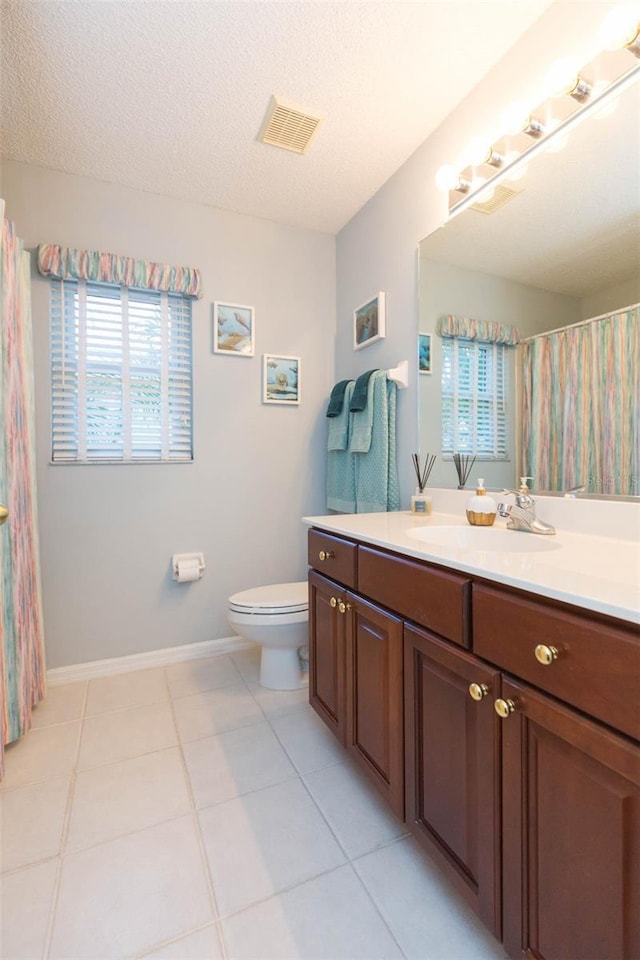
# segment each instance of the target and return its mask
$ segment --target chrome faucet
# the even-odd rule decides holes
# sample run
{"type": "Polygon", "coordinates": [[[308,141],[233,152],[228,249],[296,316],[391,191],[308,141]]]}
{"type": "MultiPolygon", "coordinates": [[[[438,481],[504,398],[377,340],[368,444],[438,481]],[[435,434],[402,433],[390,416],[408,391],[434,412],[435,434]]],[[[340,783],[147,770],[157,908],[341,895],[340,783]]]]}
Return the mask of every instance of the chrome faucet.
{"type": "Polygon", "coordinates": [[[535,501],[531,495],[527,485],[528,477],[521,477],[519,491],[504,490],[503,493],[512,494],[515,498],[515,504],[507,504],[503,502],[498,504],[498,511],[501,517],[509,518],[506,527],[510,529],[538,534],[551,535],[556,533],[555,528],[536,518],[535,501]]]}
{"type": "Polygon", "coordinates": [[[576,499],[578,494],[586,490],[586,485],[582,484],[584,485],[579,485],[564,491],[563,495],[565,499],[576,499]]]}

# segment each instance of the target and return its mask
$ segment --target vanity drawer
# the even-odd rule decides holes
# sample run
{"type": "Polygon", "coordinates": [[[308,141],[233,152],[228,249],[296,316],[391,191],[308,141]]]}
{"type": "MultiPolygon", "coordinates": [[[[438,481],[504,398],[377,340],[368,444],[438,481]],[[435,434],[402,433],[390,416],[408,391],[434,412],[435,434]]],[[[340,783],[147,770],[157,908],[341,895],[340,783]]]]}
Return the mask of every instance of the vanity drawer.
{"type": "Polygon", "coordinates": [[[447,573],[430,565],[396,555],[387,554],[371,548],[358,546],[358,591],[404,617],[462,646],[469,646],[469,614],[471,583],[469,578],[451,573],[447,573]]]}
{"type": "MultiPolygon", "coordinates": [[[[512,674],[529,682],[627,734],[640,739],[640,639],[634,629],[580,615],[531,599],[522,599],[510,593],[475,584],[473,590],[473,644],[474,652],[512,674]],[[555,649],[558,657],[547,664],[540,663],[535,655],[538,645],[555,649]]],[[[543,659],[548,650],[538,650],[543,659]]]]}
{"type": "Polygon", "coordinates": [[[356,585],[356,546],[354,542],[319,531],[311,528],[308,535],[308,562],[310,566],[320,571],[328,577],[354,589],[356,585]]]}

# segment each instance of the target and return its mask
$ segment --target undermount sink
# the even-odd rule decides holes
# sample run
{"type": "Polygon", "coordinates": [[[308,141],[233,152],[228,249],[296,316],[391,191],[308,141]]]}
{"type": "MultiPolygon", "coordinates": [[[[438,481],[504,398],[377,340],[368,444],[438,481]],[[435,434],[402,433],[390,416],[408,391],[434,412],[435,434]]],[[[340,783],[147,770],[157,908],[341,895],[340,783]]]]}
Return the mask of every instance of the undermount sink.
{"type": "Polygon", "coordinates": [[[457,550],[465,550],[488,551],[508,553],[527,553],[559,550],[561,546],[553,535],[548,536],[488,527],[458,526],[423,526],[408,530],[407,535],[428,545],[457,550]]]}

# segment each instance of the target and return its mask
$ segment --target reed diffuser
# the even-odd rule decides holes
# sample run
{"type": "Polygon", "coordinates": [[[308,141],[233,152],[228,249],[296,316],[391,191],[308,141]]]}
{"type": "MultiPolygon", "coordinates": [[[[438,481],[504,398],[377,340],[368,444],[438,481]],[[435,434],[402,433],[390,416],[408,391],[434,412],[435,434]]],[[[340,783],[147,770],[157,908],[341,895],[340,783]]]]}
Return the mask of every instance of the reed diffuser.
{"type": "Polygon", "coordinates": [[[458,489],[464,489],[467,480],[476,459],[476,457],[467,456],[456,453],[454,453],[453,458],[459,480],[458,489]]]}
{"type": "Polygon", "coordinates": [[[424,467],[421,467],[419,454],[413,453],[412,459],[418,483],[415,493],[411,499],[411,512],[417,514],[430,515],[432,511],[432,498],[424,493],[428,480],[436,459],[436,455],[426,454],[424,467]]]}

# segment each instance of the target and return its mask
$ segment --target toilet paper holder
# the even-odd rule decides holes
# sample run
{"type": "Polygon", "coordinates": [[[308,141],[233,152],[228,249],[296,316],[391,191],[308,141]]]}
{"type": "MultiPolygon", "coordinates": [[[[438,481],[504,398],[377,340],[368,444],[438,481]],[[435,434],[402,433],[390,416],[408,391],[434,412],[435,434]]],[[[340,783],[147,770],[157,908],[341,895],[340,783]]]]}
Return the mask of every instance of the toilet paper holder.
{"type": "Polygon", "coordinates": [[[178,582],[191,582],[197,579],[202,579],[206,567],[203,552],[176,554],[172,555],[172,563],[173,579],[178,582]]]}

